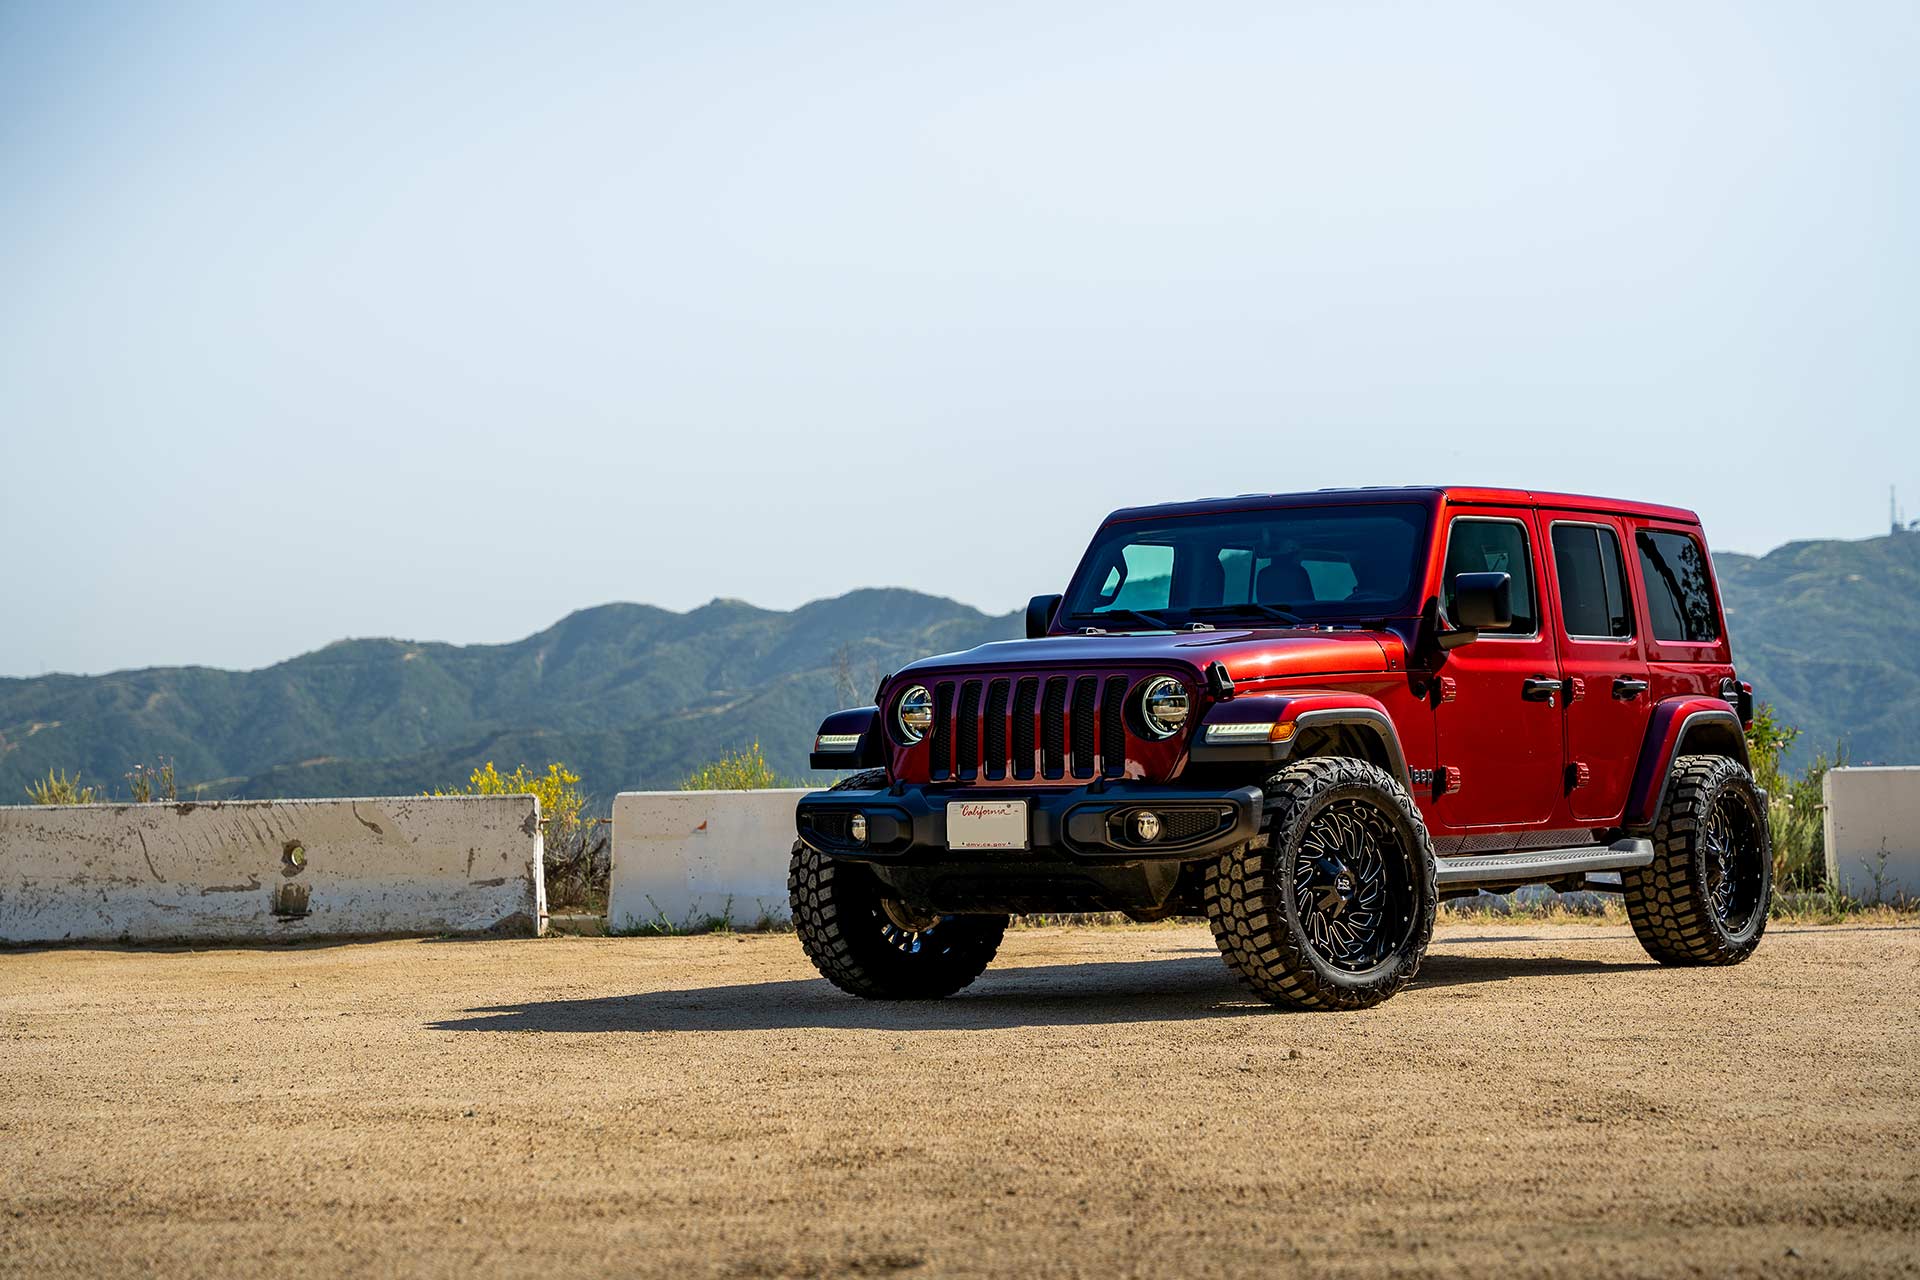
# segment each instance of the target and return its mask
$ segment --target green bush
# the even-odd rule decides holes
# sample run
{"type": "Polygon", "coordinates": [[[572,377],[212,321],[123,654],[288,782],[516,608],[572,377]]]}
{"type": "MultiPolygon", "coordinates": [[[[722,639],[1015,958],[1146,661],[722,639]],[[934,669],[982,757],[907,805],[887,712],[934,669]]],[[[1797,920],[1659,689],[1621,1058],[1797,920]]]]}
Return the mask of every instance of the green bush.
{"type": "Polygon", "coordinates": [[[1823,779],[1828,769],[1846,764],[1844,747],[1838,745],[1830,758],[1824,751],[1798,776],[1784,772],[1779,761],[1800,735],[1800,729],[1780,722],[1770,704],[1760,704],[1746,737],[1755,780],[1769,795],[1769,821],[1773,842],[1775,883],[1781,891],[1813,891],[1824,887],[1825,875],[1823,779]]]}
{"type": "Polygon", "coordinates": [[[777,773],[765,759],[757,740],[749,747],[724,754],[718,759],[701,766],[683,780],[681,790],[748,790],[782,788],[796,784],[777,773]]]}

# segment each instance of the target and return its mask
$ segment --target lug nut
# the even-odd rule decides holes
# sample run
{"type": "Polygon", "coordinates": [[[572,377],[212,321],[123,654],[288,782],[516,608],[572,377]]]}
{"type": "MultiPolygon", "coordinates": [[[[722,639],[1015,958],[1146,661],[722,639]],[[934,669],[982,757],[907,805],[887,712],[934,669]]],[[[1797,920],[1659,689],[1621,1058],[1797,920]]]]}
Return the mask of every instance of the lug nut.
{"type": "Polygon", "coordinates": [[[868,832],[868,823],[864,814],[855,812],[851,817],[849,824],[849,831],[852,839],[856,842],[863,843],[867,840],[868,832]]]}
{"type": "Polygon", "coordinates": [[[1134,815],[1134,827],[1137,838],[1143,842],[1151,842],[1157,840],[1161,831],[1161,821],[1159,816],[1151,811],[1140,811],[1134,815]]]}

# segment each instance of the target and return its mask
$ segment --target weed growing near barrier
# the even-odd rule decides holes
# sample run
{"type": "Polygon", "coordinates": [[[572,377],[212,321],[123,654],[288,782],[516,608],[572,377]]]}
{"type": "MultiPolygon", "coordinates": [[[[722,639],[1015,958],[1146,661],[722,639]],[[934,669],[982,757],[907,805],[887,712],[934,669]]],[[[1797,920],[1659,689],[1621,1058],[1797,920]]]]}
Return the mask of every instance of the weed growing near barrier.
{"type": "Polygon", "coordinates": [[[50,768],[46,779],[35,782],[26,788],[26,794],[34,805],[82,805],[104,801],[106,797],[102,789],[90,786],[83,786],[78,771],[69,779],[63,769],[57,774],[50,768]]]}
{"type": "Polygon", "coordinates": [[[146,803],[158,800],[168,802],[177,801],[178,795],[174,765],[170,759],[162,758],[157,767],[138,763],[125,776],[128,780],[131,797],[135,803],[146,803]]]}
{"type": "Polygon", "coordinates": [[[581,907],[604,911],[610,867],[610,820],[585,817],[586,796],[577,787],[582,778],[557,761],[548,765],[545,774],[534,774],[521,764],[511,774],[502,774],[491,761],[482,768],[473,770],[465,787],[427,793],[436,796],[459,795],[533,795],[539,800],[542,823],[544,873],[550,907],[563,909],[581,907]]]}
{"type": "Polygon", "coordinates": [[[724,902],[720,911],[675,924],[651,897],[647,896],[646,901],[654,915],[620,928],[609,928],[610,935],[625,937],[658,937],[741,932],[792,932],[791,922],[763,913],[750,923],[736,922],[733,913],[734,899],[730,895],[724,902]]]}
{"type": "Polygon", "coordinates": [[[797,784],[778,774],[765,759],[759,742],[755,741],[751,746],[724,754],[718,759],[700,766],[682,781],[680,789],[686,791],[709,790],[753,790],[782,788],[797,784]]]}

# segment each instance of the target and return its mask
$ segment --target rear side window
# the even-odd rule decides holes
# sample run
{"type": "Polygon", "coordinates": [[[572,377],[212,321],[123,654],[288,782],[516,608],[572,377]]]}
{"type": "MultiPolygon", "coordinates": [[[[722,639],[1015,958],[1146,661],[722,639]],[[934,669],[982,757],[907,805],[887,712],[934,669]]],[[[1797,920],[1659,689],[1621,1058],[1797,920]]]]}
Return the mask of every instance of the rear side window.
{"type": "Polygon", "coordinates": [[[1451,526],[1445,570],[1445,605],[1450,617],[1454,614],[1456,575],[1472,572],[1504,572],[1510,575],[1512,623],[1509,629],[1486,634],[1504,636],[1530,636],[1537,631],[1536,593],[1531,572],[1531,560],[1525,528],[1514,520],[1460,517],[1451,526]]]}
{"type": "Polygon", "coordinates": [[[1633,629],[1624,586],[1624,567],[1618,538],[1611,528],[1577,524],[1555,524],[1551,533],[1556,577],[1567,636],[1585,639],[1631,639],[1633,629]]]}
{"type": "Polygon", "coordinates": [[[1698,542],[1684,533],[1645,529],[1637,531],[1636,538],[1653,634],[1658,640],[1686,642],[1714,642],[1720,637],[1719,621],[1714,605],[1709,566],[1698,542]]]}

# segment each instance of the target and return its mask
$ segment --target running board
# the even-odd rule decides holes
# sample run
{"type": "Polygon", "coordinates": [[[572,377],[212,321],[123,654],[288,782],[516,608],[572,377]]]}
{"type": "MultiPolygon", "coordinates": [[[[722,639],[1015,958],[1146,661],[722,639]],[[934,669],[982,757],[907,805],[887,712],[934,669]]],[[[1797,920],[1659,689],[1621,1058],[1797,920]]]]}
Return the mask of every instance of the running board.
{"type": "Polygon", "coordinates": [[[1609,871],[1643,867],[1652,863],[1654,852],[1652,842],[1645,839],[1623,839],[1612,844],[1436,858],[1438,884],[1443,887],[1485,883],[1492,884],[1529,883],[1554,880],[1567,876],[1596,871],[1609,871]]]}

